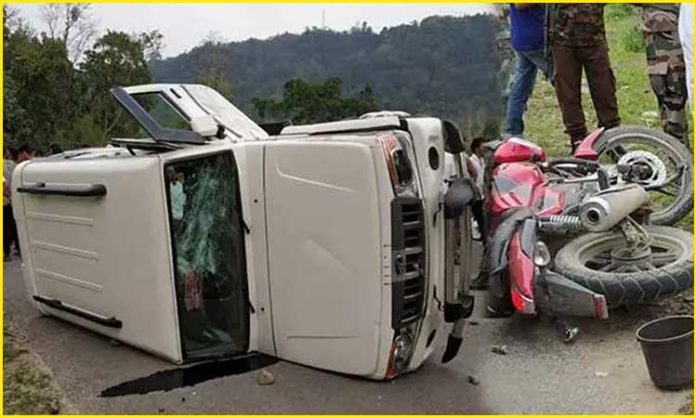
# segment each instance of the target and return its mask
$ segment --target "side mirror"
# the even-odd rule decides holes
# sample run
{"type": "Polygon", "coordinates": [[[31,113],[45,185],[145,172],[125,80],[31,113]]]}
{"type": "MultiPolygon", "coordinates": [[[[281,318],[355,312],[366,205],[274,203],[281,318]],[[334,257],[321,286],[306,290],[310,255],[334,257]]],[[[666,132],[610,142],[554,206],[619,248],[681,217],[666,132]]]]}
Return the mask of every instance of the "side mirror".
{"type": "Polygon", "coordinates": [[[191,126],[193,131],[199,134],[204,137],[212,137],[217,135],[219,129],[218,125],[213,117],[209,115],[205,115],[203,116],[199,116],[191,119],[191,126]]]}
{"type": "Polygon", "coordinates": [[[458,154],[465,151],[466,147],[465,143],[458,126],[453,122],[449,120],[444,120],[442,123],[443,127],[443,131],[445,144],[445,152],[452,154],[458,154]]]}

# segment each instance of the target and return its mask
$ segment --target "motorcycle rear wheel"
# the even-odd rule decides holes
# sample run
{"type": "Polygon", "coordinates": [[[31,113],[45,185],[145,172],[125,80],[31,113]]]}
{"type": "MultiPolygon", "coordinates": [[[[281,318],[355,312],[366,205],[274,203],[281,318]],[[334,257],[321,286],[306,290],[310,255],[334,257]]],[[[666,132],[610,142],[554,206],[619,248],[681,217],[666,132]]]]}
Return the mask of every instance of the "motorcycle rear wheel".
{"type": "Polygon", "coordinates": [[[658,226],[643,226],[653,240],[650,245],[651,255],[645,259],[631,261],[621,260],[617,261],[612,252],[627,245],[621,232],[588,233],[569,242],[557,253],[553,270],[597,293],[603,294],[610,307],[650,302],[687,290],[693,286],[693,235],[680,229],[658,226]]]}
{"type": "MultiPolygon", "coordinates": [[[[661,131],[641,126],[620,126],[606,131],[600,136],[594,145],[594,149],[599,153],[599,162],[602,164],[608,160],[612,160],[616,164],[616,154],[612,153],[617,150],[623,153],[636,149],[630,147],[647,148],[650,152],[657,155],[667,167],[682,165],[684,169],[677,181],[665,186],[661,192],[655,191],[651,192],[651,196],[655,195],[652,199],[661,202],[659,195],[663,195],[662,206],[654,211],[650,216],[650,223],[656,225],[673,225],[682,219],[693,209],[694,197],[692,152],[683,144],[673,137],[661,131]],[[675,196],[666,197],[668,192],[675,196]]],[[[667,178],[678,173],[667,173],[667,178]]]]}

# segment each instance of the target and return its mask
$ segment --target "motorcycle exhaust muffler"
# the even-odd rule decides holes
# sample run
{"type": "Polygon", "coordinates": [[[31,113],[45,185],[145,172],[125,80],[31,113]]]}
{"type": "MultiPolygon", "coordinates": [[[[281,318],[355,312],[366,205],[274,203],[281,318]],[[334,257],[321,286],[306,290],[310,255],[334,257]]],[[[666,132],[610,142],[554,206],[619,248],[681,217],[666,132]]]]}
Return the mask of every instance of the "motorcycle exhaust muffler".
{"type": "Polygon", "coordinates": [[[591,232],[601,232],[610,230],[620,222],[649,201],[649,195],[641,186],[634,184],[630,184],[623,187],[605,190],[594,196],[583,203],[580,210],[580,219],[585,229],[591,232]]]}

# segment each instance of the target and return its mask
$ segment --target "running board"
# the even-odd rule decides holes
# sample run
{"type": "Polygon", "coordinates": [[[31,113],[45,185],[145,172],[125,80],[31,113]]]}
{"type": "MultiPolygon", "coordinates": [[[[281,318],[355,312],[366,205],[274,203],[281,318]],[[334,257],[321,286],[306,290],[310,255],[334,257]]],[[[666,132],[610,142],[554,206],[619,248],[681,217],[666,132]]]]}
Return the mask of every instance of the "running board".
{"type": "Polygon", "coordinates": [[[63,303],[62,301],[55,299],[50,299],[34,295],[33,299],[38,302],[55,309],[66,312],[90,321],[106,327],[115,328],[122,328],[122,321],[114,317],[107,318],[63,303]]]}

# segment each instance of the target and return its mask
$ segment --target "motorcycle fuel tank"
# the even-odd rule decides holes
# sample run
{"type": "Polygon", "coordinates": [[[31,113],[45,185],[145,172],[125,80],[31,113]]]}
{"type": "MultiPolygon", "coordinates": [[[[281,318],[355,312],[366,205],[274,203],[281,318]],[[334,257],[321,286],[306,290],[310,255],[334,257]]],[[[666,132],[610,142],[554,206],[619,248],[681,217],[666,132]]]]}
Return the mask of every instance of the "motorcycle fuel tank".
{"type": "Polygon", "coordinates": [[[510,209],[523,206],[529,207],[539,216],[561,214],[565,204],[565,193],[557,188],[548,185],[544,175],[534,163],[521,163],[503,164],[496,167],[493,171],[493,187],[490,208],[495,217],[510,209]]]}
{"type": "Polygon", "coordinates": [[[537,145],[528,141],[515,137],[511,137],[498,146],[493,155],[493,161],[495,165],[514,162],[531,161],[546,161],[546,155],[543,149],[537,145]]]}

